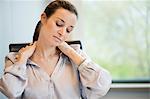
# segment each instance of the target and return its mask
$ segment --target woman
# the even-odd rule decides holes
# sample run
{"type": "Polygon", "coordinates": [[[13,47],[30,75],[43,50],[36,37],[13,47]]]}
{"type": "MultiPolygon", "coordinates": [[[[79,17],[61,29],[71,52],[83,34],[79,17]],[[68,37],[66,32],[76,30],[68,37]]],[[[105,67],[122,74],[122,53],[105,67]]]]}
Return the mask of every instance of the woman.
{"type": "Polygon", "coordinates": [[[38,31],[35,32],[34,37],[35,42],[31,45],[24,48],[20,49],[18,53],[9,53],[6,57],[5,72],[0,81],[0,88],[1,92],[5,94],[8,98],[23,99],[81,99],[79,98],[88,99],[98,99],[103,96],[107,93],[110,87],[111,83],[111,78],[109,73],[104,69],[96,64],[92,61],[84,54],[82,50],[69,46],[65,41],[74,27],[76,23],[78,16],[77,12],[75,8],[72,4],[67,1],[57,0],[52,2],[48,5],[43,13],[42,12],[40,23],[39,21],[38,31]]]}

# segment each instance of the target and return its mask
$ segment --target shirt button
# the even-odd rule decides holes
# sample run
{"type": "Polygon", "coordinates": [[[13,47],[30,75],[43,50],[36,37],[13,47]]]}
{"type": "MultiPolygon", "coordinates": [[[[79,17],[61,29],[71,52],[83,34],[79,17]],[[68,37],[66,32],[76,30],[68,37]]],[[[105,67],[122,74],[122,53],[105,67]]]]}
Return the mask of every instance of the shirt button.
{"type": "Polygon", "coordinates": [[[18,67],[18,70],[21,70],[21,67],[18,67]]]}

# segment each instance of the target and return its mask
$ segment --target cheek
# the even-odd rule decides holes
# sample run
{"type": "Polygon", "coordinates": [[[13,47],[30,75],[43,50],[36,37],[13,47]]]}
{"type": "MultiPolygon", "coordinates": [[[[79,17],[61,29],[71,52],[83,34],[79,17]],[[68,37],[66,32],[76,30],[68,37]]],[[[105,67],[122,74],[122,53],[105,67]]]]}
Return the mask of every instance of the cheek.
{"type": "Polygon", "coordinates": [[[49,22],[44,26],[46,27],[46,31],[50,33],[56,31],[56,27],[55,23],[51,22],[47,21],[49,22]]]}

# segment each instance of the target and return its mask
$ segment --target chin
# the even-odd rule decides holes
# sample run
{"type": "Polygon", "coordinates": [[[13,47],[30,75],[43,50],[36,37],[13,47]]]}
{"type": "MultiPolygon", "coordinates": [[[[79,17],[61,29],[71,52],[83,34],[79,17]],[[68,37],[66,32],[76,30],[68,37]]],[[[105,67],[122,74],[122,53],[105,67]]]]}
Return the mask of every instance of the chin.
{"type": "Polygon", "coordinates": [[[57,42],[53,41],[55,42],[51,43],[52,45],[57,47],[58,46],[63,42],[57,42]]]}

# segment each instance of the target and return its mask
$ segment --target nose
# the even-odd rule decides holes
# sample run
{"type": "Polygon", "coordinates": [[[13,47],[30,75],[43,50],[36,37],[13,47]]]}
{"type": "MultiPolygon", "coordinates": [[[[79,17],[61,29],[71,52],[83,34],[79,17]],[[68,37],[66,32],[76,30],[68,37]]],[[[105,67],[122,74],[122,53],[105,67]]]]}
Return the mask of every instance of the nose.
{"type": "Polygon", "coordinates": [[[65,35],[66,29],[65,27],[61,28],[60,28],[58,32],[60,36],[61,36],[65,35]]]}

